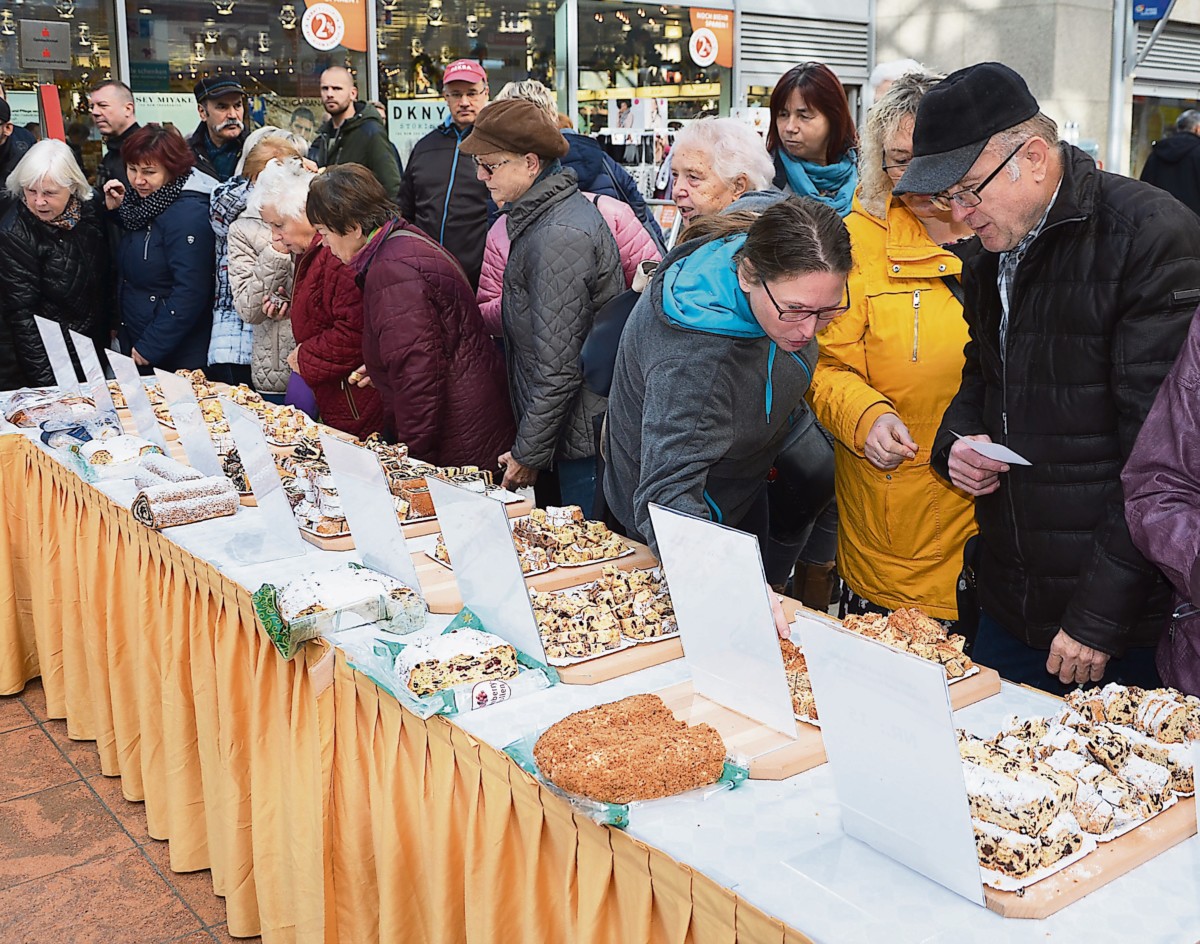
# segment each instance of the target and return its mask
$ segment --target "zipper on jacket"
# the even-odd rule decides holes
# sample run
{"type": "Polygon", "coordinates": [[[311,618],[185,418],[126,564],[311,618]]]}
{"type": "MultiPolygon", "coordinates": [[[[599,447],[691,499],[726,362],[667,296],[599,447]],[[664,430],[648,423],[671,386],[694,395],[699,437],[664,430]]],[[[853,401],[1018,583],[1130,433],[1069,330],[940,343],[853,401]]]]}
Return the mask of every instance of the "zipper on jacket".
{"type": "Polygon", "coordinates": [[[912,304],[914,313],[913,322],[913,337],[912,354],[911,358],[912,362],[918,362],[919,336],[919,315],[921,299],[921,290],[917,289],[912,292],[912,304]]]}
{"type": "Polygon", "coordinates": [[[148,246],[153,224],[149,224],[147,228],[144,240],[144,251],[143,260],[148,262],[148,246]]]}
{"type": "Polygon", "coordinates": [[[343,390],[353,419],[357,420],[361,418],[353,396],[353,392],[347,380],[342,380],[341,385],[343,390]]]}

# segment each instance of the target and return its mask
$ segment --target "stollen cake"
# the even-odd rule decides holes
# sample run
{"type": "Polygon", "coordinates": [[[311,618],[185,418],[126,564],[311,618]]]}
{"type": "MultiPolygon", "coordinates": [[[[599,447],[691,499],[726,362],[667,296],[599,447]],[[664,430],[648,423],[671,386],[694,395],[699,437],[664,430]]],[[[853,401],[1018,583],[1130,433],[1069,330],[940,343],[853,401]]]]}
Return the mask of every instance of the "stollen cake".
{"type": "Polygon", "coordinates": [[[396,657],[395,668],[413,695],[424,696],[461,684],[514,678],[520,671],[515,648],[496,635],[478,630],[460,630],[415,641],[404,647],[396,657]]]}
{"type": "Polygon", "coordinates": [[[344,568],[325,572],[311,573],[292,580],[278,591],[276,601],[280,616],[287,623],[318,613],[346,609],[383,596],[388,600],[396,632],[410,632],[423,626],[426,618],[425,606],[419,594],[403,583],[388,575],[364,568],[344,568]]]}
{"type": "Polygon", "coordinates": [[[534,746],[534,756],[544,777],[564,790],[604,802],[621,803],[670,796],[717,782],[723,773],[726,749],[718,732],[707,724],[691,726],[677,719],[657,695],[641,694],[568,715],[543,733],[534,746]]]}

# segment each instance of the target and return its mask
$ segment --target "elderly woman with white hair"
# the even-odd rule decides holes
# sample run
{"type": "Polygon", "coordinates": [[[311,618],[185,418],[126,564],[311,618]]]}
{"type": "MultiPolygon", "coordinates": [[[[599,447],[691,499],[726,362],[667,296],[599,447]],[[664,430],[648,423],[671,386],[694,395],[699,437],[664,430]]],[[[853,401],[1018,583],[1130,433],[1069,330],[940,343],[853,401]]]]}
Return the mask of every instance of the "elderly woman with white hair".
{"type": "Polygon", "coordinates": [[[363,366],[363,295],[354,270],[338,261],[307,217],[308,192],[316,173],[300,158],[270,160],[258,176],[249,200],[249,210],[258,214],[270,230],[273,249],[293,256],[295,268],[288,314],[296,346],[287,357],[287,362],[311,390],[322,422],[360,437],[384,431],[386,422],[380,393],[370,385],[363,366]]]}
{"type": "Polygon", "coordinates": [[[846,222],[855,251],[849,282],[851,309],[819,335],[820,355],[809,397],[819,419],[835,438],[835,480],[840,519],[836,565],[844,584],[842,612],[882,612],[915,605],[936,618],[949,621],[957,618],[956,588],[966,541],[975,531],[972,499],[937,476],[930,465],[930,449],[946,408],[959,389],[968,334],[958,281],[963,259],[980,248],[970,229],[922,195],[893,196],[893,189],[913,155],[913,125],[920,101],[941,77],[922,71],[901,75],[870,111],[863,136],[857,194],[846,222]]]}
{"type": "Polygon", "coordinates": [[[722,212],[737,200],[748,195],[770,192],[769,199],[757,208],[783,198],[783,194],[773,190],[774,166],[761,137],[747,124],[735,118],[708,118],[693,122],[678,133],[670,152],[671,196],[685,224],[689,224],[699,217],[722,212]]]}
{"type": "Polygon", "coordinates": [[[100,349],[107,340],[112,319],[111,301],[110,258],[103,228],[93,202],[93,192],[67,145],[57,140],[45,140],[32,146],[4,182],[14,201],[0,222],[0,296],[5,300],[0,307],[5,337],[0,346],[0,389],[54,384],[54,377],[33,316],[45,317],[92,339],[100,349]]]}

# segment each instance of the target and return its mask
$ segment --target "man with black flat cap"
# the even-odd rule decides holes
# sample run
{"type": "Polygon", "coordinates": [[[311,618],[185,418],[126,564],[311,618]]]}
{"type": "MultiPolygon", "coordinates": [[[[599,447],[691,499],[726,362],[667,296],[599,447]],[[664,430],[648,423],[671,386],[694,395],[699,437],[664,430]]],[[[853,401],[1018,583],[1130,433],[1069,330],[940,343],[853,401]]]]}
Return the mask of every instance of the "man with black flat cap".
{"type": "Polygon", "coordinates": [[[248,133],[245,122],[245,91],[236,79],[226,76],[204,77],[195,84],[194,93],[201,122],[189,140],[199,169],[223,183],[233,177],[248,133]]]}
{"type": "Polygon", "coordinates": [[[1154,647],[1167,625],[1171,602],[1168,584],[1132,545],[1124,516],[1120,472],[1158,389],[1183,342],[1200,296],[1200,220],[1171,196],[1138,181],[1099,171],[1086,153],[1058,141],[1057,130],[1017,73],[1000,63],[980,63],[950,75],[924,97],[916,117],[912,160],[894,193],[927,193],[977,234],[985,250],[964,267],[965,313],[970,331],[961,387],[945,414],[932,450],[934,467],[957,487],[974,496],[982,546],[976,569],[981,612],[973,657],[1010,679],[1053,691],[1110,681],[1155,686],[1154,647]],[[976,452],[971,442],[1000,442],[1030,461],[1030,466],[1002,463],[976,452]]]}

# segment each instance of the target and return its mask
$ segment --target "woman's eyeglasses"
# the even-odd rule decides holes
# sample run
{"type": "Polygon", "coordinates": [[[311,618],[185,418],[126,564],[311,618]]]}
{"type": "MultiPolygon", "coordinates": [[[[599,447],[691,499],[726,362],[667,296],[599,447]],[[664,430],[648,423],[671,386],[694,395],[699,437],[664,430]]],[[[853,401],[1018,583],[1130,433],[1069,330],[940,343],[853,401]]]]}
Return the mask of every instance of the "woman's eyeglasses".
{"type": "Polygon", "coordinates": [[[843,305],[815,309],[805,308],[784,308],[777,301],[771,292],[765,280],[759,279],[769,299],[776,310],[781,321],[792,323],[802,322],[811,317],[815,317],[819,326],[827,325],[839,316],[847,312],[851,306],[849,287],[847,282],[845,293],[845,301],[843,305]]]}

